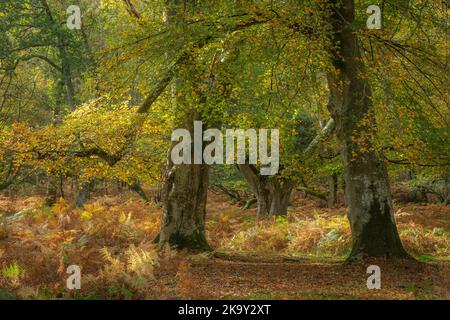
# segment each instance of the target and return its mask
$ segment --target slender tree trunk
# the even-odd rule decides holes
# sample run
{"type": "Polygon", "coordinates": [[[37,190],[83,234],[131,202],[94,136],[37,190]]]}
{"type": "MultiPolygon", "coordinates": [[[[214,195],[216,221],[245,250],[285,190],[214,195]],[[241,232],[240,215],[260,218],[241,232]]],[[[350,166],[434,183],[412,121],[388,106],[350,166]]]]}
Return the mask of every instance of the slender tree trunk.
{"type": "Polygon", "coordinates": [[[91,191],[92,191],[94,184],[93,180],[89,182],[83,182],[79,188],[76,193],[75,200],[75,204],[77,208],[82,209],[84,208],[85,203],[89,200],[91,191]]]}
{"type": "Polygon", "coordinates": [[[61,188],[60,177],[61,176],[49,176],[48,178],[47,191],[46,200],[46,204],[47,206],[51,206],[55,204],[58,200],[59,198],[63,196],[61,188]]]}
{"type": "Polygon", "coordinates": [[[337,193],[338,189],[337,185],[338,181],[336,173],[332,173],[328,178],[328,185],[327,204],[328,208],[332,208],[336,206],[337,202],[337,193]]]}
{"type": "Polygon", "coordinates": [[[57,39],[57,46],[59,53],[61,61],[61,65],[60,70],[61,76],[66,88],[66,95],[70,110],[73,111],[75,110],[75,97],[71,68],[66,49],[66,45],[64,37],[60,33],[58,29],[58,23],[54,19],[52,13],[48,4],[46,0],[40,0],[43,6],[48,19],[50,23],[54,26],[55,30],[55,35],[57,39]]]}
{"type": "Polygon", "coordinates": [[[364,69],[358,40],[352,28],[354,20],[354,0],[344,0],[341,5],[341,1],[329,1],[334,7],[330,20],[333,30],[331,55],[333,60],[334,70],[328,73],[328,82],[331,96],[329,108],[336,123],[336,132],[340,143],[341,153],[344,164],[344,175],[346,191],[346,201],[349,211],[348,216],[351,225],[353,245],[349,260],[359,259],[369,256],[392,257],[407,257],[399,237],[394,218],[387,169],[382,155],[373,149],[370,139],[363,139],[368,135],[372,135],[375,125],[373,114],[371,96],[371,88],[368,80],[361,75],[364,69]]]}
{"type": "Polygon", "coordinates": [[[139,181],[137,180],[135,180],[130,186],[130,190],[131,190],[137,193],[144,202],[146,204],[150,203],[149,202],[148,198],[139,181]]]}
{"type": "MultiPolygon", "coordinates": [[[[61,60],[63,60],[63,66],[62,70],[63,74],[62,76],[65,84],[66,90],[66,94],[70,110],[70,111],[74,111],[75,109],[75,101],[74,97],[75,95],[74,90],[71,73],[70,66],[67,61],[67,57],[61,60]]],[[[65,54],[63,49],[61,54],[65,54]]]]}
{"type": "Polygon", "coordinates": [[[318,198],[322,200],[327,201],[327,196],[326,194],[316,190],[311,189],[307,187],[301,186],[300,186],[296,188],[298,189],[296,190],[301,191],[305,193],[305,196],[311,195],[312,196],[318,198]]]}
{"type": "Polygon", "coordinates": [[[6,151],[4,157],[4,162],[0,164],[0,172],[1,176],[0,183],[0,191],[1,191],[8,188],[9,186],[13,184],[15,176],[17,173],[14,167],[13,159],[9,157],[10,152],[6,151]]]}
{"type": "Polygon", "coordinates": [[[450,202],[450,175],[447,175],[445,178],[445,199],[443,203],[444,205],[448,205],[450,202]]]}

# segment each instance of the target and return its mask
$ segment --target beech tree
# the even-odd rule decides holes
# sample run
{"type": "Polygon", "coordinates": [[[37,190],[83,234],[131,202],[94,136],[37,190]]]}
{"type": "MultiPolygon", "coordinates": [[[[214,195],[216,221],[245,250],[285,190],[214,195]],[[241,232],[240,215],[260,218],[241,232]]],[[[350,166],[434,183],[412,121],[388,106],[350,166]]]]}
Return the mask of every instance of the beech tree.
{"type": "MultiPolygon", "coordinates": [[[[321,165],[315,154],[323,140],[334,134],[338,140],[344,177],[346,202],[353,238],[350,260],[373,256],[406,257],[395,223],[388,174],[389,164],[436,165],[443,169],[449,155],[442,147],[448,133],[446,94],[447,76],[435,76],[447,70],[442,22],[446,14],[440,6],[427,1],[416,1],[430,11],[426,13],[415,4],[383,2],[383,30],[367,29],[367,0],[357,4],[352,0],[328,0],[311,3],[304,1],[213,1],[176,0],[170,1],[101,1],[106,27],[96,31],[96,37],[103,36],[100,52],[95,54],[98,65],[95,76],[87,79],[84,94],[79,97],[88,101],[85,109],[73,110],[77,101],[70,83],[74,75],[77,57],[73,50],[81,41],[59,25],[59,16],[52,11],[51,1],[31,1],[43,16],[30,22],[40,22],[50,43],[35,42],[34,32],[19,41],[9,39],[15,28],[6,29],[5,46],[1,52],[3,77],[0,84],[3,93],[8,92],[8,78],[17,61],[39,61],[55,72],[67,93],[67,104],[75,120],[69,117],[58,126],[46,128],[37,135],[43,142],[32,150],[36,160],[51,159],[59,171],[67,163],[58,158],[73,159],[72,169],[94,176],[119,177],[128,182],[142,195],[137,185],[143,175],[136,170],[154,170],[156,166],[142,165],[154,159],[142,151],[143,134],[155,129],[154,134],[163,137],[158,150],[169,150],[165,171],[163,194],[163,222],[157,241],[189,249],[210,250],[205,233],[205,219],[210,167],[204,163],[175,164],[170,156],[175,141],[170,141],[171,131],[182,127],[194,136],[194,121],[202,120],[205,130],[209,128],[280,128],[282,144],[281,171],[273,176],[262,176],[259,164],[239,163],[238,167],[257,198],[258,217],[286,214],[290,195],[295,188],[307,190],[303,182],[302,165],[305,170],[321,165]],[[295,121],[302,112],[314,117],[309,133],[297,130],[295,121]],[[46,139],[60,129],[67,129],[68,134],[55,146],[46,139]],[[71,121],[93,120],[88,115],[94,109],[102,121],[72,126],[71,121]],[[96,105],[97,101],[121,117],[115,122],[109,112],[96,105]],[[294,146],[299,137],[304,139],[298,149],[294,146]],[[50,50],[49,55],[42,55],[42,46],[50,50]],[[109,120],[112,126],[98,128],[109,120]],[[95,99],[107,96],[112,91],[110,99],[95,99]],[[126,162],[132,170],[123,170],[126,162]]],[[[7,184],[15,175],[8,152],[0,168],[7,184]]],[[[330,205],[336,201],[336,176],[332,175],[330,181],[330,205]]],[[[6,19],[14,22],[13,5],[8,3],[6,19]]]]}
{"type": "Polygon", "coordinates": [[[329,19],[332,29],[330,36],[332,49],[330,54],[334,68],[327,76],[330,92],[330,112],[336,123],[336,133],[340,143],[341,153],[344,164],[344,172],[346,191],[346,203],[349,209],[348,215],[352,229],[353,245],[350,259],[359,258],[364,256],[407,257],[400,240],[394,218],[387,169],[382,155],[378,152],[373,150],[369,140],[364,141],[364,146],[356,142],[358,137],[371,131],[374,120],[371,114],[372,104],[372,95],[370,83],[362,74],[364,70],[359,42],[353,29],[353,23],[355,19],[355,10],[354,1],[346,0],[342,2],[336,1],[330,1],[331,13],[329,19]],[[369,117],[367,121],[362,123],[363,119],[369,117]]]}

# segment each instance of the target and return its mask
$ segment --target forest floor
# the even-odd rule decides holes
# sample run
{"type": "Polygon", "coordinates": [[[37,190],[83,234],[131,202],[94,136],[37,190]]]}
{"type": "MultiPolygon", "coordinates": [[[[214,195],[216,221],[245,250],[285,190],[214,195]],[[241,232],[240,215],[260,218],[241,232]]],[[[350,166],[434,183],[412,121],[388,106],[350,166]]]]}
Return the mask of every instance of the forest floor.
{"type": "Polygon", "coordinates": [[[159,248],[151,242],[159,230],[162,209],[155,204],[145,205],[134,195],[127,192],[116,196],[98,195],[81,211],[62,199],[51,207],[45,206],[43,197],[0,197],[0,299],[221,299],[450,299],[450,207],[430,204],[396,204],[395,214],[401,238],[407,249],[419,262],[403,261],[391,262],[379,259],[346,265],[344,261],[350,249],[350,232],[344,208],[326,209],[320,202],[304,197],[301,193],[295,195],[287,217],[257,222],[255,209],[242,210],[221,195],[211,194],[208,201],[206,226],[208,239],[215,252],[190,254],[167,247],[159,248]],[[82,290],[66,289],[67,265],[80,265],[82,272],[82,290]],[[368,290],[366,283],[368,276],[366,269],[371,264],[379,266],[381,271],[381,289],[368,290]]]}

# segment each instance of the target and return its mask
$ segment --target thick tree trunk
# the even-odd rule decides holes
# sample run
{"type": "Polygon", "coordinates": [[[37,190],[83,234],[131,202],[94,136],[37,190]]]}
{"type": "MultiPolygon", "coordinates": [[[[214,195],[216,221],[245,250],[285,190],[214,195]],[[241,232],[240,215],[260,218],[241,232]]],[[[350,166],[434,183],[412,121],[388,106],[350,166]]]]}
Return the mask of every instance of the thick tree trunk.
{"type": "Polygon", "coordinates": [[[294,183],[290,180],[284,179],[278,179],[275,176],[269,183],[270,204],[269,215],[279,215],[283,216],[287,214],[287,210],[291,194],[294,187],[294,183]]]}
{"type": "MultiPolygon", "coordinates": [[[[168,156],[168,165],[167,172],[162,190],[163,218],[163,224],[160,232],[156,240],[161,244],[167,243],[181,249],[208,251],[212,250],[207,241],[205,231],[205,224],[207,193],[209,185],[209,166],[205,164],[182,164],[176,165],[172,162],[170,149],[168,156]]],[[[184,114],[183,124],[181,127],[187,129],[190,133],[191,137],[194,137],[194,121],[200,121],[200,114],[191,108],[184,99],[178,96],[177,101],[181,105],[181,110],[184,114]]],[[[194,139],[192,139],[191,146],[191,160],[194,160],[194,139]]]]}
{"type": "MultiPolygon", "coordinates": [[[[179,248],[207,251],[212,250],[206,239],[205,228],[205,224],[207,193],[209,185],[209,166],[205,164],[184,164],[176,165],[172,162],[171,155],[171,151],[168,154],[168,169],[162,192],[163,210],[163,224],[157,240],[162,244],[168,243],[179,248]]],[[[190,133],[194,138],[194,121],[200,120],[200,114],[186,106],[183,122],[181,127],[187,129],[190,133]]],[[[191,160],[194,160],[194,144],[195,138],[191,140],[191,160]]],[[[187,103],[179,98],[179,103],[184,104],[187,103]]]]}
{"type": "Polygon", "coordinates": [[[209,167],[206,165],[182,165],[173,166],[169,172],[163,191],[163,224],[158,239],[159,243],[168,243],[177,247],[198,250],[209,250],[211,249],[206,239],[205,232],[205,222],[209,167]]]}
{"type": "Polygon", "coordinates": [[[373,116],[370,85],[367,79],[361,75],[364,71],[360,48],[357,37],[352,29],[354,20],[354,0],[344,0],[340,6],[341,1],[330,1],[334,8],[330,18],[334,32],[332,39],[331,55],[333,60],[334,70],[329,72],[328,79],[331,98],[329,108],[336,123],[336,132],[340,143],[341,153],[344,164],[344,171],[346,203],[349,210],[348,216],[350,221],[353,241],[353,246],[349,260],[359,259],[369,256],[392,257],[407,257],[399,237],[394,218],[387,169],[382,155],[374,150],[371,144],[370,137],[374,132],[375,122],[373,116]]]}
{"type": "Polygon", "coordinates": [[[239,169],[255,195],[257,202],[257,218],[266,218],[272,215],[286,215],[290,196],[295,185],[293,181],[277,177],[271,177],[260,175],[256,167],[248,164],[238,164],[239,169]]]}
{"type": "MultiPolygon", "coordinates": [[[[163,202],[163,225],[157,239],[159,243],[168,243],[177,247],[198,250],[211,250],[205,235],[205,222],[207,195],[209,183],[209,166],[205,164],[188,164],[174,165],[171,160],[169,151],[169,161],[167,178],[164,185],[162,194],[163,202]]],[[[183,115],[184,128],[188,129],[192,137],[194,137],[194,121],[201,121],[201,116],[193,102],[203,106],[206,102],[206,97],[201,89],[205,79],[212,83],[216,82],[223,84],[219,76],[212,81],[210,72],[206,73],[196,66],[195,53],[186,53],[178,60],[180,69],[174,85],[175,101],[183,115]],[[182,77],[189,77],[187,81],[182,77]],[[185,99],[188,95],[192,99],[185,99]]],[[[167,23],[172,24],[182,21],[184,11],[190,6],[195,12],[196,2],[191,0],[168,0],[166,3],[168,7],[167,18],[167,23]]],[[[194,159],[195,148],[193,144],[196,138],[194,138],[191,145],[192,155],[191,159],[194,159]]],[[[215,88],[225,99],[226,91],[219,90],[220,86],[215,88]]],[[[226,58],[222,62],[234,57],[234,54],[226,58]]]]}

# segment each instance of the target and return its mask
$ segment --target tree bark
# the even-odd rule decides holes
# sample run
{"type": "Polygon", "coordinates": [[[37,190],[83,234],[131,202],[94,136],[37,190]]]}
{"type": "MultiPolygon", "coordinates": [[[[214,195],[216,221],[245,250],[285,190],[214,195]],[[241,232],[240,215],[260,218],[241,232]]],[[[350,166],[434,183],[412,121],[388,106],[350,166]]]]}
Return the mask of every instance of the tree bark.
{"type": "Polygon", "coordinates": [[[209,166],[205,165],[182,165],[173,166],[169,172],[163,191],[163,224],[159,236],[159,243],[168,243],[177,247],[198,250],[209,250],[211,249],[206,239],[205,229],[206,201],[207,197],[209,166]]]}
{"type": "Polygon", "coordinates": [[[137,193],[143,201],[145,205],[149,203],[149,200],[139,181],[140,180],[136,180],[131,184],[129,186],[130,190],[131,190],[137,193]]]}
{"type": "Polygon", "coordinates": [[[295,183],[289,179],[281,178],[274,176],[270,181],[269,186],[270,196],[271,194],[270,203],[269,215],[278,215],[285,216],[287,213],[287,209],[289,204],[289,200],[293,189],[294,189],[295,183]]]}
{"type": "Polygon", "coordinates": [[[330,100],[329,109],[336,124],[336,133],[340,143],[340,150],[344,165],[344,171],[346,203],[348,207],[348,217],[351,225],[353,245],[349,261],[373,256],[382,257],[404,257],[408,256],[401,243],[394,218],[387,170],[382,154],[374,150],[369,139],[364,139],[368,134],[372,136],[375,125],[371,97],[371,88],[368,80],[361,75],[365,71],[358,40],[352,28],[354,21],[354,0],[349,0],[342,1],[330,1],[333,12],[329,18],[333,29],[330,51],[334,69],[327,74],[330,93],[330,100]]]}
{"type": "Polygon", "coordinates": [[[47,206],[51,206],[55,204],[58,200],[59,198],[63,197],[63,192],[61,184],[61,178],[58,174],[53,176],[49,176],[48,178],[47,187],[46,198],[45,202],[47,206]]]}
{"type": "MultiPolygon", "coordinates": [[[[171,150],[169,150],[167,172],[162,190],[163,214],[163,223],[159,235],[155,240],[161,244],[168,243],[181,249],[199,250],[206,251],[211,249],[206,239],[205,228],[206,202],[209,179],[209,166],[202,164],[186,164],[174,165],[171,159],[171,150]]],[[[184,114],[182,119],[183,125],[182,127],[188,129],[193,138],[193,124],[194,120],[200,120],[199,114],[193,110],[193,106],[188,104],[183,98],[187,91],[194,89],[188,86],[183,88],[183,79],[178,78],[175,82],[174,87],[176,95],[174,99],[184,114]]],[[[166,23],[170,24],[174,24],[181,18],[183,9],[180,6],[190,1],[172,0],[166,1],[167,9],[167,18],[166,23]]],[[[192,55],[184,55],[182,59],[182,66],[186,71],[194,68],[191,64],[192,55]]],[[[190,150],[194,150],[193,141],[190,150]]]]}
{"type": "Polygon", "coordinates": [[[338,189],[337,185],[338,181],[336,173],[332,173],[328,178],[328,185],[327,204],[328,208],[332,208],[336,206],[337,202],[337,193],[338,189]]]}
{"type": "Polygon", "coordinates": [[[260,174],[255,166],[248,164],[239,164],[238,166],[245,180],[246,180],[256,197],[257,203],[257,218],[266,218],[273,215],[278,215],[282,216],[286,215],[290,196],[295,185],[293,181],[276,176],[272,177],[264,176],[260,174]]]}
{"type": "MultiPolygon", "coordinates": [[[[206,239],[205,228],[206,203],[209,180],[209,166],[205,164],[188,164],[174,165],[171,160],[169,151],[168,172],[163,189],[163,226],[156,240],[160,243],[168,243],[183,248],[206,251],[212,250],[206,239]]],[[[188,129],[192,138],[194,134],[194,121],[201,121],[201,115],[189,99],[184,98],[189,95],[197,97],[194,101],[201,105],[206,104],[206,97],[202,91],[202,81],[211,77],[209,72],[205,73],[195,65],[195,54],[187,52],[178,59],[177,63],[180,71],[174,87],[176,94],[175,100],[183,115],[184,128],[188,129]],[[183,79],[183,74],[189,81],[183,79]]],[[[167,23],[171,24],[181,21],[183,9],[187,9],[188,4],[194,11],[196,2],[191,0],[170,0],[166,2],[168,6],[167,23]]],[[[220,85],[214,89],[221,94],[224,99],[227,95],[226,90],[220,91],[220,85]]],[[[209,83],[227,81],[219,77],[209,83]]],[[[221,61],[222,65],[227,60],[235,56],[232,55],[221,61]]],[[[191,149],[194,154],[194,139],[193,138],[191,149]]],[[[176,76],[168,74],[168,80],[176,76]]],[[[147,99],[143,106],[148,105],[147,99]]],[[[204,46],[200,44],[196,47],[204,46]]]]}
{"type": "MultiPolygon", "coordinates": [[[[158,239],[159,243],[167,243],[182,248],[207,251],[211,249],[206,239],[205,230],[205,224],[207,193],[209,182],[209,166],[205,164],[186,164],[174,165],[170,157],[171,152],[168,153],[168,168],[166,177],[162,192],[163,208],[163,224],[158,239]]],[[[186,111],[184,128],[188,129],[193,137],[193,122],[199,118],[199,113],[186,111]]],[[[191,150],[194,151],[193,140],[191,150]]]]}
{"type": "Polygon", "coordinates": [[[298,189],[296,190],[301,191],[305,193],[305,195],[310,195],[314,197],[318,198],[322,200],[327,201],[327,196],[326,194],[319,191],[314,190],[307,187],[301,186],[300,186],[296,188],[298,189]]]}
{"type": "Polygon", "coordinates": [[[45,12],[49,21],[55,29],[55,37],[57,38],[57,42],[56,46],[59,52],[61,61],[61,68],[59,69],[61,76],[66,88],[66,95],[70,110],[71,111],[75,111],[75,97],[71,68],[66,49],[66,45],[65,40],[57,28],[58,28],[58,23],[54,19],[52,13],[48,4],[46,0],[41,0],[45,12]]]}
{"type": "Polygon", "coordinates": [[[90,198],[90,194],[94,186],[94,181],[89,181],[91,182],[83,182],[79,188],[76,193],[75,200],[75,204],[77,208],[82,209],[83,209],[85,204],[89,199],[90,198]]]}

